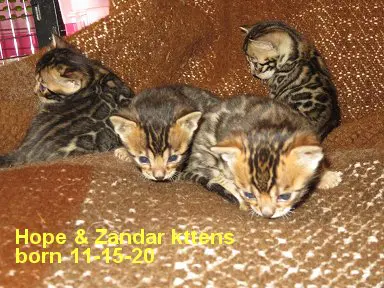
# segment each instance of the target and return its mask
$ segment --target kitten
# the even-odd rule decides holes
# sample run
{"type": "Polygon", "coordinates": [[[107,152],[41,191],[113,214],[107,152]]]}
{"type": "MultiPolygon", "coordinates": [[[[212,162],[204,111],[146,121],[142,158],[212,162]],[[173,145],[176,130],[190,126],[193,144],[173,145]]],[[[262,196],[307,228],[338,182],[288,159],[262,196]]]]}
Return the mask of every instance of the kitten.
{"type": "Polygon", "coordinates": [[[7,167],[19,164],[27,163],[89,153],[107,151],[121,146],[119,138],[114,132],[113,128],[108,118],[122,106],[128,104],[134,93],[114,74],[97,61],[91,60],[58,36],[53,35],[51,50],[45,53],[38,62],[36,66],[36,83],[35,92],[41,101],[41,106],[37,115],[33,120],[25,138],[19,148],[7,155],[0,156],[0,167],[7,167]]]}
{"type": "MultiPolygon", "coordinates": [[[[195,137],[189,162],[183,173],[183,179],[191,179],[205,184],[208,188],[219,185],[228,193],[234,196],[238,201],[242,210],[247,210],[249,205],[254,213],[267,218],[276,218],[287,214],[304,196],[313,182],[320,175],[324,156],[323,150],[316,132],[306,119],[296,111],[282,103],[265,97],[261,98],[253,96],[239,96],[230,99],[216,106],[204,115],[202,123],[195,137]]],[[[320,181],[323,188],[330,188],[338,184],[340,175],[325,173],[320,181]]]]}
{"type": "Polygon", "coordinates": [[[270,88],[270,97],[286,103],[290,106],[306,116],[322,139],[330,132],[339,125],[340,119],[340,112],[337,101],[336,89],[332,82],[331,77],[322,58],[319,54],[317,50],[296,31],[292,28],[280,22],[270,21],[265,21],[249,27],[246,26],[240,27],[246,34],[243,47],[252,75],[260,79],[267,80],[270,88]]]}
{"type": "Polygon", "coordinates": [[[198,127],[201,116],[208,109],[219,102],[219,99],[207,91],[198,88],[182,85],[177,86],[170,86],[146,90],[138,94],[132,101],[130,106],[119,111],[118,115],[110,117],[116,131],[120,136],[121,140],[126,148],[116,150],[115,155],[124,161],[129,157],[133,158],[138,168],[147,179],[158,181],[175,179],[178,173],[182,170],[189,155],[189,150],[194,134],[198,127]]]}

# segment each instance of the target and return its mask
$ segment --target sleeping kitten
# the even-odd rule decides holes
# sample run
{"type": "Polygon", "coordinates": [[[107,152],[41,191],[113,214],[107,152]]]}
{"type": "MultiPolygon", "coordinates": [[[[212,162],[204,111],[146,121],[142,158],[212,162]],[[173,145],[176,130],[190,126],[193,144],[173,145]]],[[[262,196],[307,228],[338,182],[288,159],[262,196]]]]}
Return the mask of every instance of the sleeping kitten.
{"type": "Polygon", "coordinates": [[[306,116],[322,139],[333,129],[339,125],[340,117],[340,113],[337,101],[336,90],[329,73],[322,58],[319,54],[317,50],[296,31],[292,28],[280,22],[270,21],[265,21],[249,27],[245,26],[240,28],[246,33],[243,48],[253,76],[267,81],[271,90],[270,97],[278,100],[287,104],[301,113],[306,116]]]}
{"type": "MultiPolygon", "coordinates": [[[[267,218],[276,218],[285,215],[303,198],[311,184],[321,173],[324,153],[316,132],[304,117],[283,103],[267,98],[261,98],[253,96],[241,96],[232,98],[216,106],[204,116],[200,128],[195,137],[189,162],[183,173],[184,179],[191,179],[204,184],[208,187],[216,186],[224,188],[226,192],[232,194],[238,201],[242,210],[247,210],[249,205],[254,213],[267,218]]],[[[320,188],[330,188],[337,185],[340,181],[340,175],[330,172],[324,173],[320,182],[320,188]]]]}
{"type": "Polygon", "coordinates": [[[133,96],[133,92],[114,74],[97,61],[91,60],[58,36],[53,35],[51,50],[44,54],[36,65],[36,83],[35,92],[39,97],[42,103],[39,112],[33,120],[25,138],[19,148],[7,155],[0,156],[0,167],[7,167],[19,164],[27,163],[89,153],[107,151],[121,146],[118,135],[116,135],[108,118],[123,105],[127,105],[133,96]]]}
{"type": "Polygon", "coordinates": [[[219,99],[214,96],[210,93],[201,89],[189,86],[170,86],[146,90],[134,97],[130,106],[119,111],[118,115],[110,117],[110,119],[126,148],[117,149],[115,154],[119,159],[126,160],[130,155],[133,159],[145,178],[156,181],[170,180],[175,178],[179,171],[181,171],[188,157],[190,145],[195,132],[198,127],[199,121],[203,113],[215,104],[219,103],[219,99]]]}

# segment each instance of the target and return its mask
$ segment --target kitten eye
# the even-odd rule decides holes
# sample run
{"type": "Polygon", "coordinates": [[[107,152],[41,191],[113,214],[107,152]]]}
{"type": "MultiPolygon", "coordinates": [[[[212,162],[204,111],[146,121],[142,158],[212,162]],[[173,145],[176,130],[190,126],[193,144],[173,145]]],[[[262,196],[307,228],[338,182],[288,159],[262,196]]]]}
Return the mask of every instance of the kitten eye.
{"type": "Polygon", "coordinates": [[[244,196],[249,199],[251,199],[256,198],[254,194],[253,193],[245,192],[244,191],[244,196]]]}
{"type": "Polygon", "coordinates": [[[277,197],[278,201],[286,201],[290,199],[291,195],[291,193],[284,193],[286,194],[282,194],[277,197]]]}
{"type": "Polygon", "coordinates": [[[149,158],[144,156],[140,156],[139,158],[139,162],[143,164],[147,164],[151,162],[150,161],[149,158]]]}
{"type": "Polygon", "coordinates": [[[176,155],[172,155],[168,158],[168,162],[175,162],[178,158],[178,156],[176,155]]]}

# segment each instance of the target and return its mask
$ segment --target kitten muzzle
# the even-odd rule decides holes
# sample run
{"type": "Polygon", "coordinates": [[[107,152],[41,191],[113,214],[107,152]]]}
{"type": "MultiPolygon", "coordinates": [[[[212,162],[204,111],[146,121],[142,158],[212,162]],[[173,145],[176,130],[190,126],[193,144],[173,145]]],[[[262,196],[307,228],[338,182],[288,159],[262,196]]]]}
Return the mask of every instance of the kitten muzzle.
{"type": "Polygon", "coordinates": [[[166,175],[166,171],[163,169],[153,169],[153,176],[155,177],[156,181],[163,181],[165,179],[166,175]]]}
{"type": "Polygon", "coordinates": [[[39,91],[40,91],[42,95],[41,96],[49,100],[59,101],[58,102],[65,100],[63,96],[56,93],[52,91],[48,88],[42,84],[40,84],[39,87],[39,91]]]}
{"type": "Polygon", "coordinates": [[[263,207],[261,208],[261,212],[263,216],[263,217],[267,218],[271,218],[274,214],[275,213],[275,209],[271,207],[266,206],[268,207],[263,207]]]}

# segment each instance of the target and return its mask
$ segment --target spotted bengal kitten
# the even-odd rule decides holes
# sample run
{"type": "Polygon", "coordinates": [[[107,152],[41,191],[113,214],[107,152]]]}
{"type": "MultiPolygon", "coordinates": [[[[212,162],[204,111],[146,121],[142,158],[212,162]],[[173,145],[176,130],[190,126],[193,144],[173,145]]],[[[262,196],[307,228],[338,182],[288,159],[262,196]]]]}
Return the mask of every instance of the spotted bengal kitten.
{"type": "Polygon", "coordinates": [[[336,90],[324,61],[314,46],[309,43],[305,38],[292,28],[283,23],[275,21],[267,21],[250,26],[244,26],[240,28],[246,33],[243,48],[253,76],[267,81],[270,88],[270,97],[286,103],[307,117],[322,139],[333,129],[339,125],[340,117],[340,112],[337,101],[336,90]]]}
{"type": "Polygon", "coordinates": [[[183,85],[175,85],[145,90],[134,97],[129,107],[120,110],[118,114],[110,118],[125,147],[116,150],[115,155],[122,160],[132,157],[143,176],[150,180],[159,181],[175,179],[178,174],[183,168],[189,156],[190,145],[195,133],[198,128],[200,119],[203,113],[216,104],[220,102],[218,98],[209,92],[195,87],[183,85]]]}
{"type": "Polygon", "coordinates": [[[340,181],[340,174],[322,170],[324,155],[317,132],[302,115],[285,104],[266,97],[242,96],[229,99],[216,106],[204,115],[202,123],[195,137],[189,162],[183,173],[183,179],[191,179],[201,183],[211,190],[232,195],[239,201],[240,209],[247,210],[249,205],[254,213],[269,218],[276,218],[287,214],[303,197],[307,193],[310,186],[321,175],[319,188],[330,188],[337,185],[340,181]]]}
{"type": "Polygon", "coordinates": [[[122,106],[127,105],[133,96],[133,92],[118,77],[99,62],[89,59],[79,51],[58,36],[54,35],[49,51],[43,55],[36,65],[36,83],[35,92],[41,101],[41,106],[37,115],[33,120],[25,138],[19,148],[7,155],[0,156],[0,167],[7,167],[27,163],[95,152],[102,152],[117,148],[121,144],[108,118],[122,106]]]}

